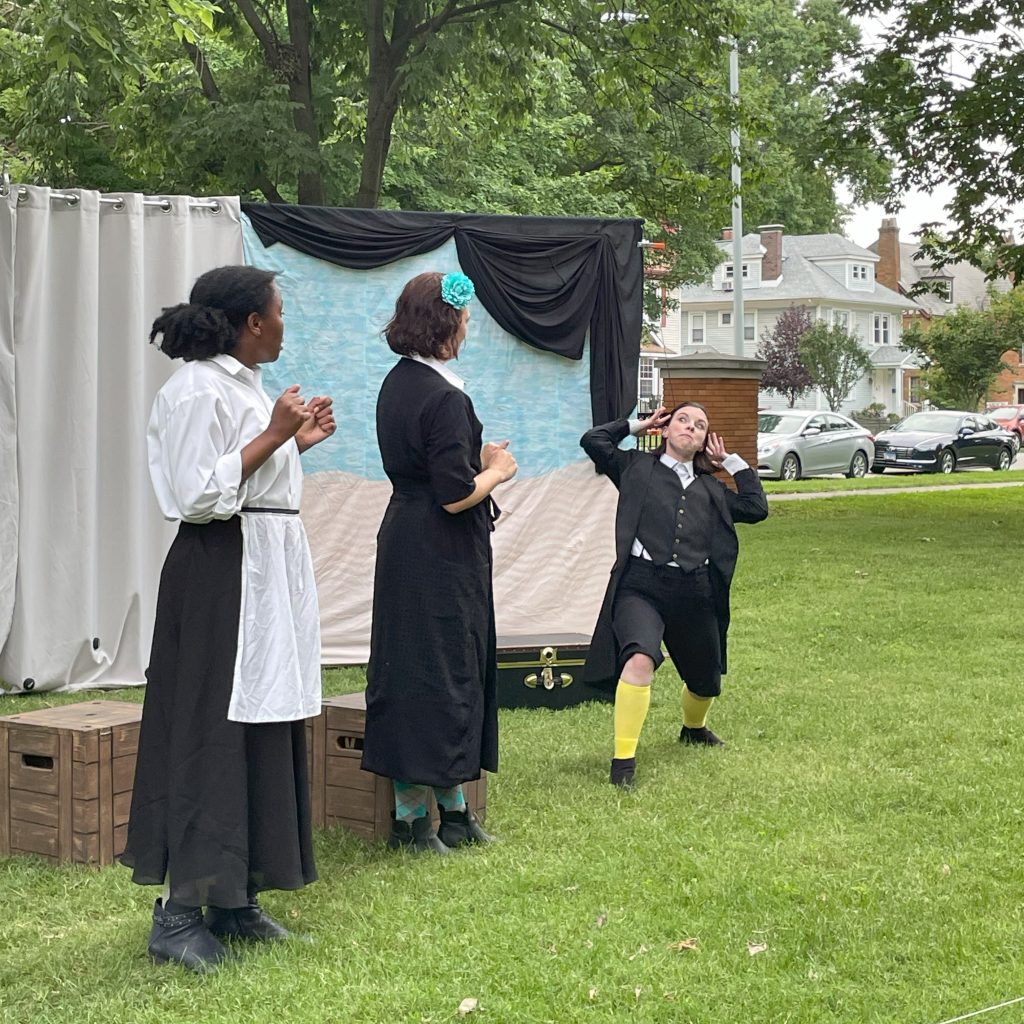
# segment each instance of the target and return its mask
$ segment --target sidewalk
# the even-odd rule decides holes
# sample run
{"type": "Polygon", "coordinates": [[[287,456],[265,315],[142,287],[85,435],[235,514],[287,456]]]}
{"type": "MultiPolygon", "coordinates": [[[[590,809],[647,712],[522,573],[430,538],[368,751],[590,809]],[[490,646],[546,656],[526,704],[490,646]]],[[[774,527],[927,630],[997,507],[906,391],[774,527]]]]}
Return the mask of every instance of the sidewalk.
{"type": "Polygon", "coordinates": [[[938,491],[991,489],[998,488],[1024,487],[1024,481],[1013,481],[1003,482],[995,481],[991,483],[952,484],[931,486],[925,485],[905,487],[891,487],[867,489],[854,489],[814,492],[792,493],[772,493],[767,495],[768,502],[826,498],[835,498],[853,496],[881,496],[893,494],[924,493],[933,493],[938,491]]]}

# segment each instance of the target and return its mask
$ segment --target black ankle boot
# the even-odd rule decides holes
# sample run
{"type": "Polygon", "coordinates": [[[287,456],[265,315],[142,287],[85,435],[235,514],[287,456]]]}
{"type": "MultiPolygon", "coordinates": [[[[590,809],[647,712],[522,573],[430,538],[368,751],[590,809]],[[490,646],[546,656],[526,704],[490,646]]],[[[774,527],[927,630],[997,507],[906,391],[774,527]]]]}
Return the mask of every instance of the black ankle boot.
{"type": "Polygon", "coordinates": [[[635,788],[636,757],[619,759],[613,758],[611,762],[610,779],[611,784],[626,790],[631,790],[635,788]]]}
{"type": "Polygon", "coordinates": [[[496,838],[485,831],[468,805],[461,811],[449,811],[439,805],[440,821],[438,836],[447,847],[453,848],[466,844],[483,844],[495,842],[496,838]]]}
{"type": "Polygon", "coordinates": [[[148,943],[148,952],[152,960],[157,963],[177,962],[187,969],[197,973],[209,973],[215,971],[220,963],[227,955],[226,949],[204,924],[201,908],[194,908],[180,914],[170,914],[164,908],[161,899],[155,901],[153,913],[153,924],[148,943]]]}
{"type": "Polygon", "coordinates": [[[406,849],[413,853],[433,852],[439,855],[446,855],[451,851],[438,837],[433,829],[430,816],[426,815],[415,820],[411,823],[393,818],[391,835],[387,844],[390,849],[406,849]]]}
{"type": "Polygon", "coordinates": [[[219,937],[244,939],[262,942],[282,941],[293,937],[291,933],[276,921],[259,906],[255,897],[251,897],[247,906],[236,908],[221,908],[213,906],[208,907],[204,920],[209,931],[219,937]]]}

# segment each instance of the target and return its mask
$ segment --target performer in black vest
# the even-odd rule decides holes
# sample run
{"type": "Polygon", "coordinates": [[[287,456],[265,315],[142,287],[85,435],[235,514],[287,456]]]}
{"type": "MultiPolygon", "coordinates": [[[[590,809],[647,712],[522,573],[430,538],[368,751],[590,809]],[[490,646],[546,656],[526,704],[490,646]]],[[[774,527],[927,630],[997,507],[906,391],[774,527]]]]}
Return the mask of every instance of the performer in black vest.
{"type": "Polygon", "coordinates": [[[652,677],[663,661],[663,641],[684,684],[682,695],[683,724],[679,739],[686,744],[719,746],[723,743],[706,725],[708,710],[721,689],[721,676],[726,672],[726,640],[729,622],[729,591],[739,549],[734,522],[758,523],[768,516],[767,502],[757,474],[739,455],[727,454],[723,440],[708,431],[708,413],[698,402],[684,402],[669,411],[662,407],[648,418],[635,421],[620,420],[591,429],[580,443],[600,471],[609,477],[620,492],[616,517],[616,561],[596,627],[583,676],[588,683],[615,691],[614,748],[610,777],[613,784],[630,789],[634,782],[638,741],[649,706],[652,677]],[[653,428],[662,428],[663,442],[654,454],[617,447],[630,434],[639,435],[653,428]],[[737,489],[734,493],[712,474],[722,467],[734,477],[737,489]]]}

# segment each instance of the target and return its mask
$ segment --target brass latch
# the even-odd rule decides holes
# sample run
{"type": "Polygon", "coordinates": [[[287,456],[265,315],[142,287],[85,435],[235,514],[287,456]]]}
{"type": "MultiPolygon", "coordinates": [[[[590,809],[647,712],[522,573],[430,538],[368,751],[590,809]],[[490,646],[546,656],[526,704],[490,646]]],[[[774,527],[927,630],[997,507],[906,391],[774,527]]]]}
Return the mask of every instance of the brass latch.
{"type": "Polygon", "coordinates": [[[557,661],[557,651],[551,647],[544,647],[539,654],[542,665],[540,674],[531,673],[524,678],[524,684],[530,688],[535,688],[540,684],[545,690],[553,690],[557,684],[564,688],[570,685],[573,681],[573,675],[562,672],[556,676],[552,667],[557,661]]]}

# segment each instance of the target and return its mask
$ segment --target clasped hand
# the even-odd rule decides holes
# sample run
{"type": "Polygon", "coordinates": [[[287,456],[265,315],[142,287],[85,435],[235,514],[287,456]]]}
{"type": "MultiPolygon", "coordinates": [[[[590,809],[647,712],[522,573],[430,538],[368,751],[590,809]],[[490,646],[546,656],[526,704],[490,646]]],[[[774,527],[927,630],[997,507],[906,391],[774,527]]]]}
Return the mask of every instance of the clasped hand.
{"type": "Polygon", "coordinates": [[[508,450],[509,440],[505,440],[497,443],[489,442],[484,445],[481,451],[481,464],[483,469],[489,469],[497,471],[501,477],[502,482],[507,481],[516,475],[518,467],[515,458],[508,450]]]}
{"type": "Polygon", "coordinates": [[[317,396],[305,401],[301,398],[299,385],[292,385],[284,391],[275,404],[271,418],[270,429],[275,431],[285,440],[294,436],[300,452],[305,451],[329,437],[336,431],[332,399],[325,396],[317,396]]]}

